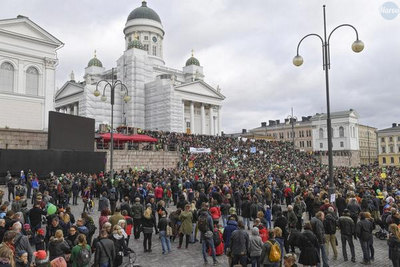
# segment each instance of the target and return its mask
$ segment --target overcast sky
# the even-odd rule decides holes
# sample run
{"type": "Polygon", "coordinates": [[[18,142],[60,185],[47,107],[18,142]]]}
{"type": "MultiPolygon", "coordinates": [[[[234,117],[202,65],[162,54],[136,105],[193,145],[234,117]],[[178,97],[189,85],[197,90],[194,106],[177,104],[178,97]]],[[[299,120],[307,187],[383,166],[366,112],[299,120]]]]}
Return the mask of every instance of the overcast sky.
{"type": "MultiPolygon", "coordinates": [[[[326,111],[325,76],[322,67],[321,41],[314,37],[306,39],[299,48],[304,60],[303,66],[295,67],[292,63],[298,43],[302,37],[309,33],[323,34],[323,20],[322,5],[326,4],[328,34],[334,27],[347,22],[357,28],[360,38],[365,44],[365,50],[357,55],[350,48],[355,38],[355,32],[350,28],[341,28],[332,35],[330,80],[331,112],[355,108],[361,117],[360,122],[380,129],[390,127],[393,122],[400,123],[400,16],[392,20],[383,19],[378,8],[387,1],[341,0],[322,1],[313,0],[150,0],[147,5],[159,14],[165,31],[164,44],[164,58],[167,66],[181,70],[190,54],[192,48],[204,69],[205,81],[215,88],[219,85],[226,98],[223,104],[222,131],[229,133],[259,127],[261,122],[276,119],[284,120],[290,113],[291,106],[297,118],[326,111]]],[[[1,0],[0,19],[13,18],[20,14],[26,16],[60,40],[66,45],[58,51],[57,87],[61,87],[69,78],[72,69],[77,80],[83,80],[84,69],[96,48],[98,57],[107,69],[116,66],[116,60],[124,52],[124,38],[123,29],[130,12],[142,3],[138,0],[92,1],[86,0],[1,0]]],[[[400,1],[393,1],[399,6],[400,1]]]]}

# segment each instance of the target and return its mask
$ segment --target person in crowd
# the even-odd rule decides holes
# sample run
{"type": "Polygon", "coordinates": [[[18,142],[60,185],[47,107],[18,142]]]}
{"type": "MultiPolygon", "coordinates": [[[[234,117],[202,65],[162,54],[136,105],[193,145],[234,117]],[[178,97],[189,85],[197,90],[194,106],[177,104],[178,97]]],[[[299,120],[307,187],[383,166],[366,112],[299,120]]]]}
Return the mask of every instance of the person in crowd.
{"type": "Polygon", "coordinates": [[[156,226],[156,221],[154,216],[152,212],[151,205],[147,203],[146,209],[144,213],[141,221],[141,225],[143,229],[144,238],[143,241],[144,252],[152,252],[152,240],[153,228],[155,228],[156,232],[156,234],[158,234],[158,230],[156,226]]]}
{"type": "Polygon", "coordinates": [[[26,251],[23,250],[18,252],[15,258],[16,266],[17,267],[29,267],[28,254],[26,251]]]}
{"type": "Polygon", "coordinates": [[[338,225],[339,228],[341,232],[341,237],[342,251],[344,259],[344,261],[348,261],[347,251],[346,247],[346,243],[348,243],[350,248],[351,256],[351,260],[354,264],[355,260],[355,249],[353,241],[353,236],[356,237],[355,225],[353,220],[350,216],[350,213],[348,209],[344,209],[343,211],[343,215],[339,218],[338,225]]]}
{"type": "Polygon", "coordinates": [[[69,228],[68,233],[66,240],[66,241],[71,249],[73,247],[76,245],[77,245],[77,238],[79,234],[78,229],[79,228],[75,225],[71,225],[69,228]]]}
{"type": "Polygon", "coordinates": [[[299,258],[299,263],[304,265],[305,266],[316,266],[320,261],[319,256],[317,252],[320,248],[320,244],[316,235],[312,232],[312,228],[311,223],[308,222],[304,224],[303,231],[301,234],[301,241],[300,250],[301,250],[299,258]]]}
{"type": "Polygon", "coordinates": [[[359,216],[361,220],[357,223],[356,230],[356,234],[360,242],[361,247],[363,254],[363,264],[368,265],[372,264],[371,263],[370,245],[372,234],[373,228],[373,224],[368,220],[366,218],[365,212],[360,212],[359,216]]]}
{"type": "Polygon", "coordinates": [[[283,259],[284,259],[283,266],[286,267],[297,267],[296,261],[297,257],[296,254],[290,253],[292,254],[286,254],[283,259]]]}
{"type": "Polygon", "coordinates": [[[54,259],[50,262],[50,267],[67,267],[67,263],[65,259],[63,257],[59,257],[54,259]]]}
{"type": "Polygon", "coordinates": [[[141,220],[144,213],[144,208],[142,204],[140,202],[140,198],[138,197],[135,198],[135,202],[132,206],[133,220],[134,238],[139,240],[140,232],[139,230],[141,226],[141,220]]]}
{"type": "Polygon", "coordinates": [[[249,240],[249,246],[250,256],[252,267],[260,267],[260,265],[259,260],[261,255],[263,244],[263,242],[260,236],[259,235],[259,230],[257,227],[253,227],[249,240]]]}
{"type": "Polygon", "coordinates": [[[389,247],[389,257],[391,260],[394,267],[399,267],[400,265],[400,228],[395,224],[391,224],[389,227],[390,234],[389,239],[387,242],[389,247]]]}
{"type": "Polygon", "coordinates": [[[209,209],[208,205],[205,201],[202,205],[201,210],[199,214],[198,221],[198,225],[200,233],[201,233],[200,238],[202,245],[202,252],[205,265],[206,264],[208,264],[207,256],[207,252],[208,248],[211,248],[211,253],[213,260],[213,264],[217,266],[218,262],[216,258],[216,255],[212,230],[213,232],[213,221],[209,213],[208,209],[209,209]]]}
{"type": "Polygon", "coordinates": [[[277,261],[272,261],[270,255],[271,250],[273,246],[277,244],[277,241],[275,240],[275,236],[273,231],[272,230],[269,234],[269,240],[265,243],[263,245],[261,255],[259,261],[264,267],[278,267],[280,263],[281,260],[280,255],[281,257],[281,253],[279,253],[279,259],[275,260],[277,261]]]}
{"type": "Polygon", "coordinates": [[[17,234],[14,240],[14,244],[13,244],[15,248],[15,252],[17,253],[21,251],[26,251],[28,254],[28,261],[29,263],[32,262],[32,257],[33,253],[31,245],[29,239],[22,231],[22,226],[20,222],[15,222],[12,227],[12,230],[16,232],[17,234]]]}
{"type": "MultiPolygon", "coordinates": [[[[127,254],[127,253],[132,250],[126,245],[126,240],[125,242],[126,235],[122,228],[118,225],[113,226],[113,231],[110,239],[114,242],[115,252],[116,253],[115,260],[115,264],[114,262],[115,267],[117,267],[121,265],[123,261],[123,256],[127,254]]],[[[99,242],[98,240],[97,243],[99,242]]]]}
{"type": "Polygon", "coordinates": [[[101,212],[98,222],[99,224],[99,229],[102,229],[104,224],[105,223],[109,221],[109,217],[111,213],[112,212],[108,209],[103,209],[101,212]]]}
{"type": "Polygon", "coordinates": [[[108,198],[107,197],[107,192],[103,192],[101,195],[101,196],[99,200],[98,207],[98,211],[102,212],[104,210],[109,210],[110,208],[110,202],[108,198]]]}
{"type": "Polygon", "coordinates": [[[250,230],[250,226],[251,210],[251,203],[247,197],[244,197],[243,201],[242,202],[242,206],[241,206],[243,222],[244,222],[245,226],[247,225],[247,229],[250,230]]]}
{"type": "Polygon", "coordinates": [[[120,220],[124,220],[125,219],[123,215],[122,216],[120,206],[116,206],[115,211],[111,217],[109,219],[110,224],[111,222],[112,227],[113,227],[118,224],[119,219],[120,220]]]}
{"type": "Polygon", "coordinates": [[[186,239],[185,248],[187,249],[189,244],[190,236],[192,232],[193,228],[193,224],[192,223],[193,219],[193,215],[191,211],[190,212],[191,206],[190,204],[186,204],[185,209],[181,214],[180,213],[179,219],[181,222],[179,238],[179,244],[178,249],[181,249],[184,235],[186,239]]]}
{"type": "Polygon", "coordinates": [[[72,248],[70,261],[72,262],[72,267],[88,267],[90,263],[91,255],[91,249],[89,245],[87,244],[86,237],[84,234],[79,234],[77,238],[78,242],[78,244],[72,248]]]}
{"type": "Polygon", "coordinates": [[[162,211],[161,215],[161,219],[158,222],[158,227],[160,239],[162,247],[162,254],[170,253],[172,252],[171,247],[170,239],[168,233],[167,228],[170,227],[171,235],[172,233],[172,229],[170,221],[167,217],[165,211],[162,211]]]}
{"type": "Polygon", "coordinates": [[[39,250],[33,253],[35,258],[33,266],[38,267],[48,267],[49,265],[49,261],[47,256],[47,252],[44,250],[39,250]]]}
{"type": "Polygon", "coordinates": [[[328,258],[329,256],[329,245],[331,245],[333,252],[334,255],[333,259],[337,261],[338,255],[336,243],[337,241],[336,236],[337,220],[333,207],[328,207],[327,212],[325,216],[325,220],[323,222],[325,234],[325,239],[326,253],[328,258]]]}
{"type": "Polygon", "coordinates": [[[323,267],[329,267],[327,253],[326,255],[325,242],[325,232],[323,224],[325,217],[324,213],[322,211],[318,211],[315,216],[310,222],[312,226],[312,230],[315,235],[316,236],[318,241],[319,247],[317,250],[318,251],[318,255],[322,257],[323,267]]]}
{"type": "Polygon", "coordinates": [[[56,258],[59,257],[65,257],[66,254],[70,254],[71,251],[68,243],[65,239],[64,241],[63,231],[59,230],[57,230],[55,234],[55,236],[51,237],[49,243],[49,260],[51,261],[56,258]]]}
{"type": "Polygon", "coordinates": [[[94,260],[94,264],[95,266],[106,267],[113,267],[115,266],[116,256],[116,251],[114,243],[109,237],[109,233],[104,229],[100,230],[100,235],[98,239],[97,238],[94,260]]]}
{"type": "Polygon", "coordinates": [[[127,210],[123,210],[121,214],[123,215],[125,219],[126,225],[124,228],[125,232],[127,236],[126,242],[128,246],[129,244],[130,237],[132,233],[133,223],[133,218],[129,216],[128,212],[127,210]]]}
{"type": "Polygon", "coordinates": [[[246,267],[247,265],[247,254],[249,251],[249,242],[250,240],[249,235],[244,229],[244,225],[243,221],[239,221],[238,224],[238,229],[234,231],[231,235],[229,244],[230,252],[232,256],[232,265],[239,264],[243,266],[241,267],[246,267]]]}

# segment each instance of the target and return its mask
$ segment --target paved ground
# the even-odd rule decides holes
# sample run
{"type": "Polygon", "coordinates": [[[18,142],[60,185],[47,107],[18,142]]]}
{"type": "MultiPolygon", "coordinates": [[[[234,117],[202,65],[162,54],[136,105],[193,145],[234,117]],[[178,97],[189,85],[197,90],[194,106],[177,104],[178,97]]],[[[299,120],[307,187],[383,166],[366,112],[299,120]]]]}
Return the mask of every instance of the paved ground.
{"type": "MultiPolygon", "coordinates": [[[[136,265],[137,264],[143,267],[184,267],[203,266],[203,261],[201,243],[190,244],[188,249],[177,249],[178,243],[178,239],[173,243],[171,243],[173,252],[166,255],[162,255],[161,243],[159,239],[158,235],[153,234],[152,243],[152,253],[143,253],[142,235],[139,240],[134,240],[133,236],[131,236],[129,247],[133,249],[137,255],[136,265]]],[[[371,266],[387,267],[392,266],[391,262],[388,257],[388,247],[386,241],[384,241],[374,238],[375,256],[375,260],[371,266]]],[[[362,259],[362,253],[360,245],[358,241],[355,241],[356,257],[356,263],[350,262],[352,261],[344,262],[341,251],[340,236],[338,233],[339,246],[338,247],[339,256],[337,260],[332,260],[333,253],[330,249],[329,266],[339,266],[343,267],[354,266],[365,266],[360,263],[362,259]]],[[[72,211],[76,218],[78,218],[83,209],[83,204],[80,198],[78,200],[79,206],[72,206],[72,211]]],[[[228,266],[227,256],[218,256],[219,266],[228,266]]],[[[91,214],[97,225],[98,224],[99,212],[96,211],[91,214]]],[[[212,262],[212,258],[208,257],[209,266],[212,262]]],[[[3,199],[3,200],[7,200],[7,192],[3,199]]],[[[350,251],[348,247],[348,254],[350,259],[350,251]]],[[[299,252],[298,247],[295,252],[299,252]]],[[[97,206],[97,199],[96,204],[95,211],[97,206]]],[[[128,260],[125,257],[125,262],[128,260]]],[[[98,232],[94,235],[97,236],[98,232]]]]}

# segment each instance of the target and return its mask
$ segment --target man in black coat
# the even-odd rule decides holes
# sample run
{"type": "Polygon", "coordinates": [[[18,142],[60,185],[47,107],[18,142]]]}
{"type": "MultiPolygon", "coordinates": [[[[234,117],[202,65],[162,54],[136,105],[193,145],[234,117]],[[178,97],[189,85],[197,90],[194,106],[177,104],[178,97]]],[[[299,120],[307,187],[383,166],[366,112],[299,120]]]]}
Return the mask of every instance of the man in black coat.
{"type": "Polygon", "coordinates": [[[339,217],[338,225],[341,231],[341,235],[342,251],[344,259],[344,261],[348,261],[346,246],[346,242],[348,242],[350,248],[351,254],[351,261],[355,263],[355,250],[353,240],[353,236],[355,236],[355,226],[354,221],[350,218],[350,213],[346,208],[343,212],[343,216],[339,217]]]}
{"type": "Polygon", "coordinates": [[[242,212],[242,214],[244,226],[245,228],[247,223],[248,230],[250,230],[250,226],[251,210],[251,206],[252,204],[247,197],[244,197],[244,201],[242,203],[242,208],[241,206],[242,212]]]}
{"type": "Polygon", "coordinates": [[[370,246],[372,246],[371,241],[372,237],[373,225],[370,221],[366,219],[366,216],[364,212],[360,212],[360,220],[357,224],[356,231],[357,236],[359,239],[363,253],[363,264],[370,265],[371,256],[370,251],[370,246]]]}
{"type": "Polygon", "coordinates": [[[288,222],[281,212],[277,212],[277,217],[274,222],[274,227],[279,227],[282,231],[282,236],[284,240],[284,244],[286,253],[289,253],[289,243],[287,239],[289,234],[288,231],[288,222]]]}

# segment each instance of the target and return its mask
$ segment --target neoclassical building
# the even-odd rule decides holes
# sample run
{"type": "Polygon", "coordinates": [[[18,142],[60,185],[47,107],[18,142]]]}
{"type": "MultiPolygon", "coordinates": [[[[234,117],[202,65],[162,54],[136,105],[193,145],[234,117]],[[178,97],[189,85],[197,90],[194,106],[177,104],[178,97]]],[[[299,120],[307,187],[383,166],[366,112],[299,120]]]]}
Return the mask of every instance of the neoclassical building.
{"type": "MultiPolygon", "coordinates": [[[[132,100],[125,102],[120,94],[116,94],[114,109],[114,128],[123,125],[147,129],[213,135],[221,134],[221,113],[222,103],[225,98],[221,93],[218,85],[216,88],[206,83],[204,72],[199,60],[192,55],[186,62],[181,70],[174,69],[166,66],[163,55],[165,33],[159,15],[143,1],[141,6],[133,10],[129,15],[123,31],[125,36],[125,45],[123,55],[116,60],[116,66],[106,69],[95,53],[85,69],[84,82],[77,83],[73,75],[57,92],[55,98],[55,107],[57,111],[92,118],[96,120],[96,127],[102,124],[111,124],[110,90],[105,90],[106,102],[101,101],[100,97],[94,97],[97,83],[104,78],[110,81],[120,80],[127,88],[132,100]]],[[[104,83],[99,83],[99,89],[103,95],[104,83]]]]}
{"type": "Polygon", "coordinates": [[[56,51],[63,46],[63,43],[45,30],[36,24],[27,17],[20,15],[16,18],[0,20],[0,120],[0,128],[4,127],[14,129],[37,130],[47,130],[48,126],[48,112],[54,109],[55,79],[56,68],[58,61],[56,51]]]}

